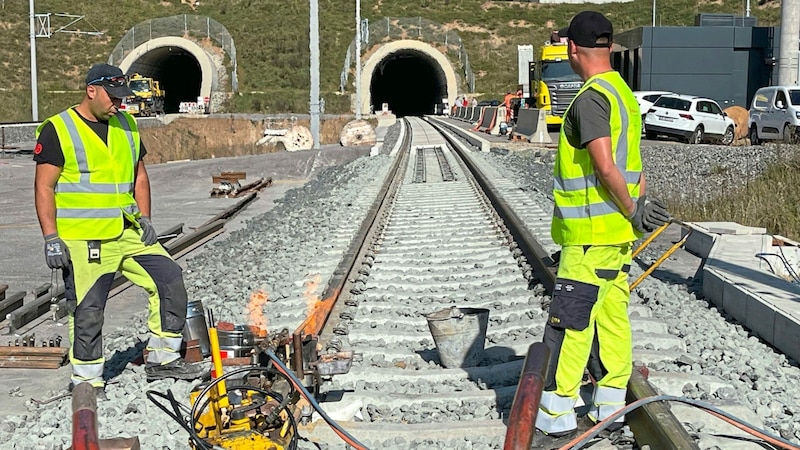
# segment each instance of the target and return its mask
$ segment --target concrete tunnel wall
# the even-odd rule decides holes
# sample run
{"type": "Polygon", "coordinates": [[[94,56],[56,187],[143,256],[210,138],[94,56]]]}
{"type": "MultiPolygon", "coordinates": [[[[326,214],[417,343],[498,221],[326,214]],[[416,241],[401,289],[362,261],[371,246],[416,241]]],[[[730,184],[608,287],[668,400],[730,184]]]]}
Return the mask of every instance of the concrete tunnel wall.
{"type": "MultiPolygon", "coordinates": [[[[126,55],[118,67],[125,73],[132,73],[137,72],[145,76],[149,76],[160,81],[177,74],[164,72],[165,61],[175,55],[180,55],[188,62],[187,55],[196,61],[198,67],[187,67],[185,72],[176,75],[192,76],[193,72],[199,70],[199,89],[194,98],[188,97],[177,99],[170,99],[170,87],[162,84],[162,88],[166,90],[167,96],[167,105],[181,101],[197,101],[197,96],[211,97],[212,92],[218,90],[218,73],[219,69],[206,51],[193,41],[184,38],[168,36],[152,39],[140,45],[126,55]]],[[[176,112],[174,106],[172,111],[167,112],[176,112]]]]}
{"type": "MultiPolygon", "coordinates": [[[[458,86],[456,72],[452,65],[445,55],[429,44],[415,40],[397,40],[383,45],[369,57],[362,67],[360,96],[361,100],[361,114],[369,114],[371,102],[373,76],[384,61],[399,53],[410,54],[424,58],[429,64],[433,65],[440,78],[439,82],[446,86],[446,97],[449,105],[453,105],[458,92],[458,86]]],[[[374,109],[376,113],[380,111],[381,105],[377,104],[374,109]]],[[[408,82],[413,83],[413,79],[408,82]]]]}

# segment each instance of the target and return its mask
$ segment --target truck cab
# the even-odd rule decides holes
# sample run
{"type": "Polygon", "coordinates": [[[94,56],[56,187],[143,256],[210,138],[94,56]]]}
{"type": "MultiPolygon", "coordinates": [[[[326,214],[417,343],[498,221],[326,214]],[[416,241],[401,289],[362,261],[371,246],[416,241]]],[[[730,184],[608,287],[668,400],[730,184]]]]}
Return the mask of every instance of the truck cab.
{"type": "Polygon", "coordinates": [[[800,143],[800,139],[797,131],[800,127],[800,86],[771,86],[760,88],[754,95],[749,112],[749,136],[752,146],[767,140],[777,140],[793,144],[800,143]]]}
{"type": "Polygon", "coordinates": [[[551,36],[551,40],[539,49],[536,55],[535,61],[530,64],[531,95],[535,102],[535,107],[546,111],[546,123],[550,126],[559,126],[562,122],[563,115],[571,102],[583,85],[583,81],[571,68],[568,57],[568,46],[565,38],[559,38],[555,32],[551,36]]]}

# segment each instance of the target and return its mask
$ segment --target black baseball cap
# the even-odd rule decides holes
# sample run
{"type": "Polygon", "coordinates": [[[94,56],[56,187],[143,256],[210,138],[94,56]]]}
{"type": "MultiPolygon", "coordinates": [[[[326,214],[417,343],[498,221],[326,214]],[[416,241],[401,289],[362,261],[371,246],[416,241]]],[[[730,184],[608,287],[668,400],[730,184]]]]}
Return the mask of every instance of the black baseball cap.
{"type": "Polygon", "coordinates": [[[89,69],[86,78],[86,85],[93,85],[102,86],[111,97],[118,98],[123,98],[134,95],[128,85],[128,79],[118,67],[107,64],[96,64],[89,69]]]}
{"type": "Polygon", "coordinates": [[[613,39],[613,27],[611,22],[601,13],[594,11],[583,11],[574,16],[568,27],[560,29],[558,33],[559,37],[565,37],[580,47],[593,48],[610,47],[613,39]]]}

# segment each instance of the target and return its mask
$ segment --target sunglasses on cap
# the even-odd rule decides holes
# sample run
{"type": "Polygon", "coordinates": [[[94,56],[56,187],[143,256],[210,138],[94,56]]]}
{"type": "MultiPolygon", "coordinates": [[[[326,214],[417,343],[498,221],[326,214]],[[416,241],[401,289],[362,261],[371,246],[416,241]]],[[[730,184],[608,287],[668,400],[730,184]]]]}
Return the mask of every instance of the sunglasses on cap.
{"type": "Polygon", "coordinates": [[[128,80],[126,76],[116,76],[114,77],[101,77],[91,81],[86,85],[94,85],[99,84],[111,87],[119,87],[127,85],[128,80]]]}

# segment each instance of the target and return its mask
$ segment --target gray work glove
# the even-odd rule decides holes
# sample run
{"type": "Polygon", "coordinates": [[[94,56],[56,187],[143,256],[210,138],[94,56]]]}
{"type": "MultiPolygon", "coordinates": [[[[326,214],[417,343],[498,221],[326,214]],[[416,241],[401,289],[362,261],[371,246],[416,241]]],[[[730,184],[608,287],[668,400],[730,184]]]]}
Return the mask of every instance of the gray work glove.
{"type": "Polygon", "coordinates": [[[47,265],[51,269],[63,269],[69,267],[70,254],[67,246],[57,233],[55,233],[44,236],[45,242],[45,256],[47,265]]]}
{"type": "Polygon", "coordinates": [[[151,222],[149,217],[141,216],[138,220],[142,230],[141,242],[143,242],[146,246],[150,246],[154,244],[158,241],[158,236],[156,231],[151,222]]]}
{"type": "Polygon", "coordinates": [[[665,205],[659,200],[655,199],[648,199],[646,195],[642,195],[638,199],[634,213],[629,218],[635,229],[643,233],[651,232],[667,223],[671,220],[671,216],[667,210],[665,205]]]}

